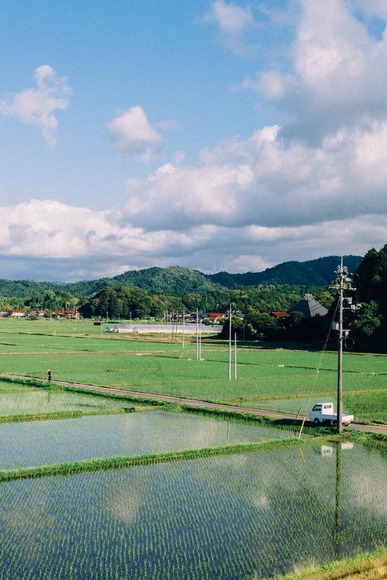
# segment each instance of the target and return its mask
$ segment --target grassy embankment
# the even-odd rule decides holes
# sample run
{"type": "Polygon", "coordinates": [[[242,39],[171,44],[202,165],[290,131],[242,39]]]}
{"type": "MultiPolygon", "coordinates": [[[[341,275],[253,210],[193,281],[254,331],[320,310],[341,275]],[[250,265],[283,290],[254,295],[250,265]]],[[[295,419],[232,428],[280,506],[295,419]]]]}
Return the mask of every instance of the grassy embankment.
{"type": "Polygon", "coordinates": [[[363,554],[356,557],[337,562],[336,561],[320,568],[314,567],[276,578],[276,580],[385,580],[387,577],[387,548],[368,554],[363,554]]]}
{"type": "MultiPolygon", "coordinates": [[[[212,456],[236,454],[251,452],[263,448],[277,446],[285,446],[301,444],[301,440],[295,438],[269,440],[251,443],[246,443],[227,445],[220,447],[213,447],[152,454],[148,454],[137,456],[101,458],[23,468],[9,469],[0,470],[0,482],[21,479],[29,479],[47,476],[66,475],[70,475],[75,473],[124,468],[136,466],[140,465],[180,461],[212,456]]],[[[306,442],[311,440],[302,440],[302,444],[306,442]]],[[[316,442],[316,438],[312,441],[316,442]]]]}

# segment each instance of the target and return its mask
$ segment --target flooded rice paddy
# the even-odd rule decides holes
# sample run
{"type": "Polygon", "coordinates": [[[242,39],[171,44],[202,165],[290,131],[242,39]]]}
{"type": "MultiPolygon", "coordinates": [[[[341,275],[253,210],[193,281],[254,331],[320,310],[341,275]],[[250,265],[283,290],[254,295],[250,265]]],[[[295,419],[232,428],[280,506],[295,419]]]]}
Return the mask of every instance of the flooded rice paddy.
{"type": "Polygon", "coordinates": [[[232,420],[223,420],[182,413],[173,413],[162,411],[149,411],[119,415],[91,416],[62,420],[35,421],[19,423],[0,423],[0,469],[9,469],[116,456],[132,456],[228,445],[239,443],[248,443],[296,436],[294,432],[268,427],[261,427],[251,422],[239,422],[232,420]]]}
{"type": "Polygon", "coordinates": [[[1,483],[0,506],[0,567],[3,578],[169,578],[173,579],[216,578],[269,578],[292,570],[294,566],[320,564],[377,548],[385,541],[387,529],[387,456],[381,449],[352,444],[344,447],[332,444],[318,445],[314,442],[297,446],[269,447],[254,452],[140,466],[116,470],[1,483]]]}
{"type": "MultiPolygon", "coordinates": [[[[217,455],[114,469],[0,482],[0,570],[2,579],[67,578],[111,579],[124,578],[197,579],[208,578],[241,579],[250,578],[261,579],[292,571],[296,567],[318,565],[379,548],[385,544],[387,533],[387,452],[385,446],[312,441],[308,438],[293,446],[284,442],[252,451],[227,454],[221,449],[217,455]]],[[[117,456],[134,456],[289,438],[295,438],[295,432],[229,419],[220,419],[199,414],[175,413],[160,410],[113,415],[90,415],[72,419],[0,423],[0,469],[5,470],[117,456]]],[[[119,406],[116,400],[69,393],[37,391],[8,386],[2,394],[2,415],[73,410],[94,411],[119,406]]]]}

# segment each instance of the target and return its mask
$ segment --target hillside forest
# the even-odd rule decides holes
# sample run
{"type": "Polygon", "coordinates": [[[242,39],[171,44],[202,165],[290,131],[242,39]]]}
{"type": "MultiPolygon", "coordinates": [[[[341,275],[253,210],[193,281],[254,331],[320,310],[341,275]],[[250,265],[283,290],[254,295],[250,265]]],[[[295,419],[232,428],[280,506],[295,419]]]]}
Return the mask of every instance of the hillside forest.
{"type": "MultiPolygon", "coordinates": [[[[328,341],[329,347],[333,349],[338,335],[330,330],[336,317],[338,294],[335,284],[335,270],[341,260],[337,255],[308,262],[288,262],[257,274],[253,273],[234,275],[223,272],[209,276],[183,267],[158,268],[129,272],[114,278],[63,285],[46,282],[0,280],[0,310],[23,309],[32,313],[40,311],[49,316],[58,311],[75,310],[84,317],[102,320],[170,319],[178,313],[200,312],[204,317],[211,312],[226,313],[232,305],[232,330],[240,339],[298,343],[302,343],[311,348],[321,348],[328,341]],[[285,312],[307,293],[311,295],[329,310],[326,316],[305,317],[298,311],[285,316],[273,316],[274,312],[285,312]]],[[[347,346],[357,351],[387,353],[387,244],[381,250],[370,249],[363,258],[352,256],[344,258],[349,271],[354,273],[354,291],[350,294],[357,307],[354,311],[345,310],[345,328],[349,329],[351,340],[347,341],[347,346]]],[[[222,329],[225,338],[230,334],[227,315],[222,329]]]]}

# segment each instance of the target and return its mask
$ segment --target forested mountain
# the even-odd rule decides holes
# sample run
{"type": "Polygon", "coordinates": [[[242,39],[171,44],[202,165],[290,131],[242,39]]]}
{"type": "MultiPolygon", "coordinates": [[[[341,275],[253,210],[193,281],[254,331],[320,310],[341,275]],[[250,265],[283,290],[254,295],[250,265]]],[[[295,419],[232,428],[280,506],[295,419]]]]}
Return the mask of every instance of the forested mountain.
{"type": "Polygon", "coordinates": [[[187,292],[204,292],[214,290],[220,285],[215,281],[211,281],[210,278],[199,272],[185,267],[173,266],[174,267],[163,268],[155,267],[144,270],[134,271],[129,271],[113,278],[114,282],[120,285],[126,285],[133,286],[151,291],[156,293],[165,292],[176,294],[183,294],[187,292]]]}
{"type": "MultiPolygon", "coordinates": [[[[25,297],[47,290],[63,292],[68,292],[79,298],[89,296],[100,291],[104,288],[126,286],[143,289],[153,293],[184,294],[195,292],[201,293],[223,289],[264,284],[278,284],[301,285],[308,287],[323,287],[329,284],[335,277],[334,272],[341,259],[337,256],[331,256],[303,262],[292,261],[283,263],[259,273],[231,274],[227,272],[220,272],[216,274],[206,275],[198,271],[178,266],[163,268],[155,267],[147,269],[130,271],[112,278],[103,278],[95,280],[66,284],[61,284],[49,282],[37,282],[29,280],[20,281],[0,280],[0,296],[8,297],[12,296],[25,297]]],[[[344,261],[350,271],[355,271],[363,258],[359,256],[347,256],[344,261]]]]}
{"type": "MultiPolygon", "coordinates": [[[[85,317],[129,319],[156,317],[161,318],[169,313],[184,312],[226,312],[231,302],[236,315],[232,322],[233,329],[243,338],[310,343],[317,347],[325,341],[337,312],[338,294],[331,282],[337,281],[336,270],[341,257],[332,256],[306,262],[287,262],[259,273],[232,274],[222,272],[210,276],[184,267],[156,268],[127,272],[119,276],[69,284],[58,284],[45,282],[0,280],[0,309],[22,308],[29,311],[42,310],[49,316],[57,309],[76,309],[85,317]],[[327,315],[308,319],[297,312],[287,316],[272,316],[273,311],[286,311],[308,291],[329,310],[327,315]]],[[[354,309],[345,308],[345,324],[350,333],[352,348],[362,351],[387,352],[387,244],[380,250],[370,249],[364,257],[351,256],[344,258],[344,264],[350,272],[355,273],[353,299],[354,309]]]]}
{"type": "MultiPolygon", "coordinates": [[[[304,262],[292,261],[283,263],[258,273],[249,272],[242,274],[230,274],[226,272],[222,272],[211,275],[206,275],[208,279],[221,285],[229,288],[240,286],[263,284],[284,284],[314,286],[326,286],[333,280],[335,276],[334,272],[342,259],[337,256],[330,256],[304,262]]],[[[344,262],[350,272],[354,272],[358,267],[362,259],[360,256],[346,256],[344,262]]]]}
{"type": "Polygon", "coordinates": [[[23,298],[30,297],[31,295],[39,293],[46,290],[63,290],[62,286],[48,282],[37,282],[29,280],[20,280],[15,281],[4,279],[0,279],[0,296],[7,297],[19,297],[23,298]]]}

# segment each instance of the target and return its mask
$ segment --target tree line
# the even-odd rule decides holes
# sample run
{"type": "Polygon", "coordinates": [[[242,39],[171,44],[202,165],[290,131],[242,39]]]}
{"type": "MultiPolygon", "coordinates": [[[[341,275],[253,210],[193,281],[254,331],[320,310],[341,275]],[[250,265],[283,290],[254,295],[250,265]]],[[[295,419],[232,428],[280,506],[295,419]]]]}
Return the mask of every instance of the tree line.
{"type": "MultiPolygon", "coordinates": [[[[345,342],[346,348],[361,352],[372,352],[387,353],[387,244],[379,251],[373,248],[368,251],[353,276],[353,290],[346,293],[348,297],[352,299],[353,309],[344,307],[344,328],[350,332],[348,338],[345,342]]],[[[338,321],[338,292],[333,279],[332,284],[319,292],[315,296],[322,304],[328,308],[328,314],[322,317],[305,318],[298,312],[294,312],[289,317],[275,318],[266,312],[258,311],[252,312],[247,310],[246,315],[242,321],[235,315],[231,318],[232,332],[236,332],[239,337],[254,338],[277,341],[289,341],[305,343],[320,349],[324,343],[330,348],[336,348],[337,342],[337,332],[332,332],[332,323],[338,321]]],[[[223,327],[222,337],[226,338],[229,334],[229,320],[223,327]]]]}
{"type": "MultiPolygon", "coordinates": [[[[137,288],[118,281],[113,286],[108,284],[87,296],[76,296],[62,289],[49,289],[42,283],[38,292],[25,296],[28,285],[21,283],[22,296],[0,296],[0,309],[22,308],[47,311],[47,315],[56,310],[76,309],[83,317],[114,320],[165,318],[166,313],[213,312],[226,313],[231,303],[234,314],[231,321],[233,330],[241,338],[301,342],[319,347],[328,338],[332,341],[337,340],[330,330],[337,308],[338,294],[334,287],[334,275],[332,271],[332,284],[324,287],[311,287],[304,285],[276,284],[262,284],[229,288],[199,285],[199,277],[186,269],[177,267],[166,272],[155,268],[154,276],[172,276],[173,272],[183,277],[185,281],[194,279],[196,284],[190,291],[182,291],[187,286],[182,282],[173,284],[174,292],[152,291],[149,279],[149,288],[137,288]],[[272,311],[286,311],[307,292],[313,294],[316,299],[328,309],[328,314],[323,317],[305,318],[297,311],[290,316],[279,318],[272,317],[272,311]]],[[[360,263],[355,273],[353,300],[360,308],[353,311],[345,310],[345,325],[350,331],[351,340],[347,343],[359,351],[387,352],[387,244],[381,250],[370,249],[360,263]]],[[[227,321],[224,327],[224,337],[228,336],[229,329],[227,321]]]]}
{"type": "Polygon", "coordinates": [[[152,317],[158,319],[164,318],[166,312],[171,313],[194,312],[198,310],[202,313],[216,312],[225,313],[229,308],[230,303],[241,312],[245,313],[249,311],[253,312],[257,310],[268,313],[272,310],[278,308],[286,310],[299,299],[305,290],[305,286],[273,285],[263,285],[261,286],[230,289],[190,292],[183,294],[171,294],[153,293],[147,290],[123,286],[116,288],[106,287],[79,305],[79,310],[84,317],[95,317],[115,319],[142,319],[152,317]]]}

